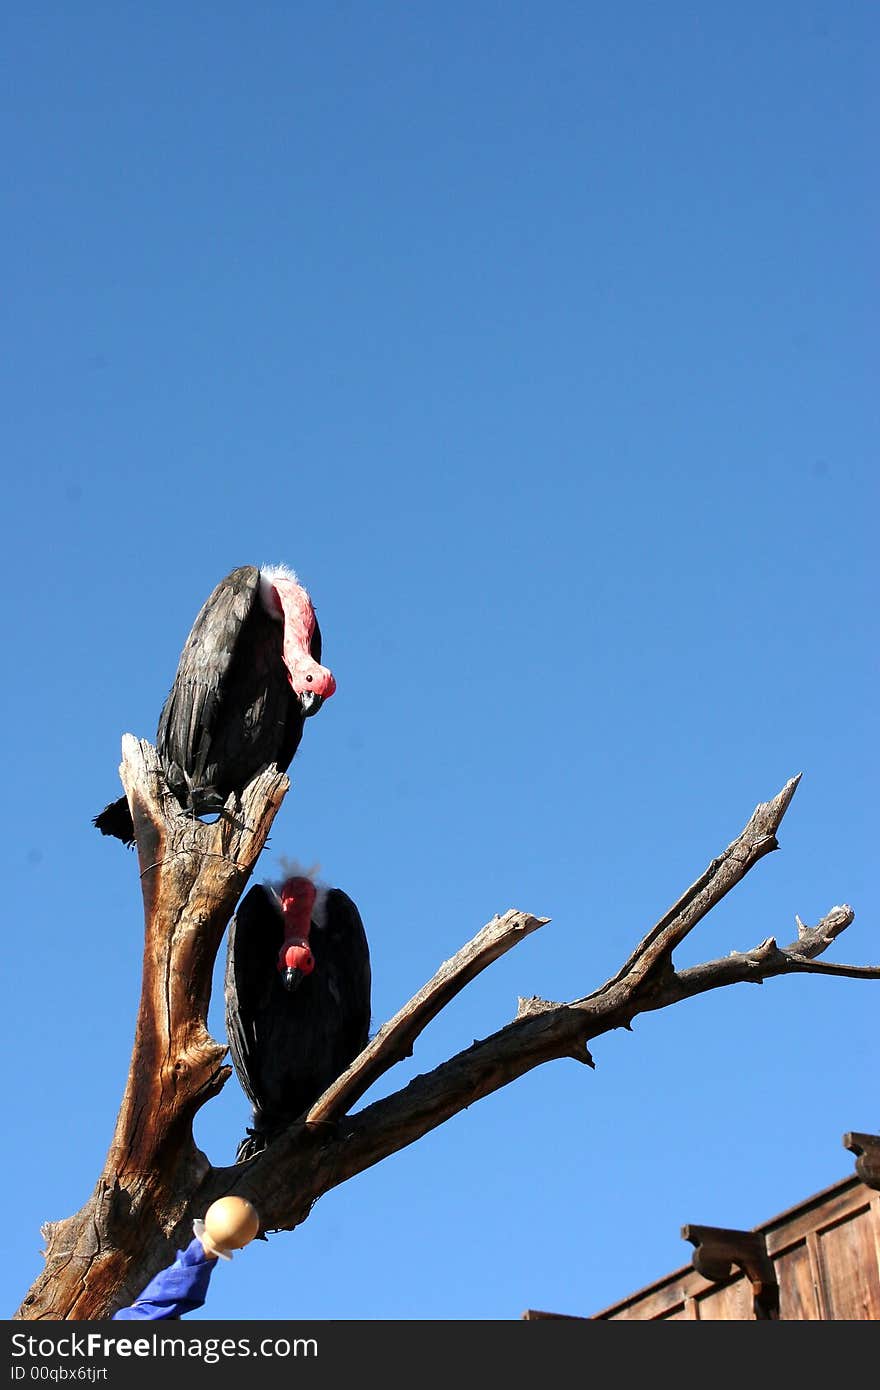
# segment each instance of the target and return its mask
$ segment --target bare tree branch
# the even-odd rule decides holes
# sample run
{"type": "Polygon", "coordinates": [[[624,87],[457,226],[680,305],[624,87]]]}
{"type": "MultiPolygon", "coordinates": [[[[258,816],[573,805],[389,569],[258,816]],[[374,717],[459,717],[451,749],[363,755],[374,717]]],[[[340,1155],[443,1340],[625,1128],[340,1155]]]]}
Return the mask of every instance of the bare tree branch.
{"type": "Polygon", "coordinates": [[[151,745],[126,740],[122,773],[132,810],[142,871],[146,926],[144,984],[130,1075],[106,1165],[92,1197],[79,1214],[48,1228],[47,1265],[15,1316],[22,1318],[91,1318],[104,1316],[134,1296],[188,1236],[191,1223],[217,1197],[233,1192],[249,1198],[260,1212],[263,1232],[296,1227],[322,1194],[420,1138],[463,1109],[542,1063],[567,1056],[592,1066],[589,1043],[603,1033],[630,1026],[636,1016],[722,986],[808,972],[880,980],[880,966],[836,965],[815,960],[854,919],[851,907],[835,907],[812,929],[797,919],[798,939],[782,949],[771,936],[752,949],[676,972],[671,956],[700,920],[777,844],[776,833],[800,779],[794,777],[773,800],[758,805],[744,829],[646,935],[618,972],[594,993],[568,1003],[521,998],[514,1020],[389,1096],[348,1114],[373,1083],[411,1050],[422,1029],[482,969],[548,920],[512,910],[483,927],[376,1035],[365,1050],[304,1116],[251,1162],[213,1169],[192,1140],[192,1118],[201,1104],[221,1087],[230,1069],[219,1065],[224,1051],[207,1033],[206,1020],[213,963],[222,933],[260,851],[288,783],[273,769],[263,773],[213,827],[182,817],[169,799],[151,745]]]}
{"type": "Polygon", "coordinates": [[[312,1107],[306,1117],[306,1126],[313,1128],[332,1119],[348,1110],[382,1074],[398,1061],[411,1055],[414,1040],[449,1001],[483,969],[549,920],[510,910],[502,917],[497,916],[451,958],[443,963],[435,975],[390,1021],[383,1025],[361,1054],[312,1107]]]}
{"type": "MultiPolygon", "coordinates": [[[[667,976],[661,985],[653,985],[635,970],[611,989],[568,1004],[543,1004],[413,1081],[401,1091],[375,1102],[340,1124],[336,1136],[326,1140],[318,1166],[303,1162],[308,1144],[301,1125],[294,1126],[273,1149],[257,1158],[235,1186],[261,1210],[266,1230],[287,1228],[300,1223],[319,1195],[410,1144],[467,1107],[546,1061],[573,1056],[588,1060],[587,1044],[598,1036],[630,1024],[637,1013],[653,1011],[719,987],[737,983],[758,983],[778,975],[819,970],[828,973],[857,973],[859,978],[880,980],[880,967],[850,967],[818,966],[791,947],[781,951],[771,938],[750,952],[739,953],[667,976]]],[[[839,928],[842,912],[852,921],[851,909],[833,909],[816,929],[817,933],[830,921],[839,928]]],[[[225,1178],[234,1180],[234,1170],[226,1170],[225,1178]]]]}
{"type": "Polygon", "coordinates": [[[771,801],[759,804],[742,832],[708,867],[650,931],[614,977],[601,987],[602,992],[634,972],[643,977],[669,960],[674,950],[698,923],[745,875],[766,854],[778,848],[776,833],[803,775],[798,773],[771,801]]]}

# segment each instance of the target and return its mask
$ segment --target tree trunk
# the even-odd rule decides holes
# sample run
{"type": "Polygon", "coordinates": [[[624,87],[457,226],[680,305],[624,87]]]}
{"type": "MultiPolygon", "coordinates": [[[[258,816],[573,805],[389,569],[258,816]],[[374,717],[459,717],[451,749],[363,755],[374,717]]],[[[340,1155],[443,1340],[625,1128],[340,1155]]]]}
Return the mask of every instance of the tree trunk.
{"type": "Polygon", "coordinates": [[[880,980],[880,966],[852,966],[815,960],[855,918],[850,906],[835,907],[812,929],[797,920],[798,939],[782,949],[772,937],[750,949],[677,972],[673,952],[709,911],[764,857],[779,846],[775,835],[800,780],[794,777],[772,800],[758,805],[745,827],[647,933],[618,972],[594,992],[567,1004],[521,998],[515,1020],[394,1093],[351,1115],[351,1108],[380,1076],[406,1055],[423,1028],[477,973],[549,920],[512,910],[488,923],[378,1032],[347,1070],[304,1115],[256,1158],[232,1167],[213,1168],[192,1139],[193,1116],[230,1076],[223,1047],[210,1037],[206,1024],[214,962],[225,928],[253,870],[290,782],[273,767],[263,772],[208,826],[182,813],[165,785],[153,746],[125,735],[120,772],[133,816],[145,910],[143,982],[129,1076],[108,1155],[91,1198],[76,1215],[44,1227],[46,1265],[14,1316],[18,1319],[101,1319],[133,1301],[147,1283],[191,1237],[191,1224],[218,1197],[234,1192],[251,1200],[261,1217],[261,1231],[292,1229],[306,1219],[318,1196],[396,1152],[471,1104],[546,1061],[568,1056],[592,1066],[588,1043],[601,1034],[630,1025],[637,1014],[666,1007],[710,989],[802,971],[880,980]]]}

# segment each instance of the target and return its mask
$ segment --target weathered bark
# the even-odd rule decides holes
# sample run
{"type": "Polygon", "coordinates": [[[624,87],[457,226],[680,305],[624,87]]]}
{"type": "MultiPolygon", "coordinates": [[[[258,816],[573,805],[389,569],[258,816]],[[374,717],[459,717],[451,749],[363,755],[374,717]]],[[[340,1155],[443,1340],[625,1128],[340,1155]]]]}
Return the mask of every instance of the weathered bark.
{"type": "Polygon", "coordinates": [[[262,849],[289,782],[276,768],[264,772],[248,787],[239,805],[231,797],[223,816],[210,825],[183,814],[164,783],[154,747],[127,734],[120,771],[135,826],[145,918],[142,989],[128,1079],[107,1158],[91,1198],[76,1215],[44,1226],[46,1265],[19,1309],[17,1317],[85,1319],[104,1316],[136,1295],[150,1275],[169,1262],[168,1234],[181,1226],[192,1195],[211,1168],[193,1140],[192,1123],[197,1110],[222,1087],[232,1069],[221,1065],[227,1049],[212,1039],[206,1025],[213,965],[223,932],[262,849]]]}
{"type": "Polygon", "coordinates": [[[382,1028],[354,1062],[303,1117],[254,1160],[237,1166],[213,1169],[192,1141],[192,1117],[230,1074],[221,1062],[225,1049],[211,1039],[205,1027],[213,965],[223,931],[260,852],[288,784],[276,771],[264,773],[245,791],[242,807],[211,827],[182,817],[167,797],[152,747],[126,737],[122,775],[133,813],[143,881],[146,924],[143,991],[129,1079],[106,1165],[92,1198],[78,1214],[48,1228],[47,1265],[16,1313],[17,1318],[100,1318],[132,1299],[189,1236],[191,1223],[215,1198],[234,1191],[255,1203],[264,1231],[295,1228],[323,1193],[399,1150],[476,1101],[546,1061],[569,1056],[591,1066],[590,1040],[615,1028],[629,1028],[634,1017],[720,986],[806,971],[880,980],[880,967],[818,963],[816,959],[855,917],[849,906],[832,908],[814,929],[797,920],[798,940],[781,949],[773,937],[748,950],[677,972],[673,952],[699,922],[761,858],[777,847],[776,833],[799,781],[795,777],[771,800],[758,806],[744,829],[646,935],[620,970],[594,993],[568,1003],[521,999],[515,1020],[392,1094],[351,1115],[350,1110],[379,1076],[412,1051],[413,1040],[453,996],[490,963],[548,920],[512,910],[486,925],[382,1028]]]}

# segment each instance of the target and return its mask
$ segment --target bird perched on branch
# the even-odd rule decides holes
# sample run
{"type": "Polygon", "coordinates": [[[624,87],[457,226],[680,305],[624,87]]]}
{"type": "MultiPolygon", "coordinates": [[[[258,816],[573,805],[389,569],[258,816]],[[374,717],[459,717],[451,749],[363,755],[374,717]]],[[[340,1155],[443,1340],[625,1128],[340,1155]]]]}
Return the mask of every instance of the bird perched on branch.
{"type": "Polygon", "coordinates": [[[341,889],[318,887],[311,872],[294,872],[276,885],[255,885],[244,897],[230,925],[227,948],[225,994],[227,1040],[237,1077],[252,1106],[253,1124],[237,1148],[236,1162],[261,1152],[279,1132],[303,1114],[363,1049],[368,1041],[371,1010],[371,970],[368,942],[356,904],[341,889]]]}
{"type": "MultiPolygon", "coordinates": [[[[181,655],[176,676],[161,713],[157,735],[157,751],[168,786],[182,808],[197,816],[220,812],[231,791],[239,793],[264,766],[274,762],[282,772],[287,769],[301,741],[305,718],[314,715],[337,688],[333,674],[321,664],[321,633],[310,596],[286,566],[262,567],[244,566],[231,571],[214,589],[196,618],[181,655]]],[[[135,834],[127,800],[123,795],[93,819],[98,829],[132,846],[135,834]]]]}

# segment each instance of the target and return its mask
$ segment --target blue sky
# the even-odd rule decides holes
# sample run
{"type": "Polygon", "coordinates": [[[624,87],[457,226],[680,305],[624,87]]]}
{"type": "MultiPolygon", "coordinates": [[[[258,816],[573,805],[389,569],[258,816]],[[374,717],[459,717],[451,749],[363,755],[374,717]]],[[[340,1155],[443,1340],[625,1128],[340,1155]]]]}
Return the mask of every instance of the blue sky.
{"type": "MultiPolygon", "coordinates": [[[[865,3],[679,4],[191,3],[6,5],[2,20],[2,400],[6,544],[6,961],[3,1014],[6,1090],[4,1306],[10,1316],[41,1267],[39,1227],[86,1202],[103,1163],[127,1073],[140,981],[142,918],[135,858],[91,827],[91,816],[117,794],[121,734],[152,737],[190,623],[213,585],[235,564],[288,562],[312,591],[339,691],[307,729],[258,877],[273,877],[281,854],[312,862],[358,902],[372,946],[376,1028],[496,912],[515,906],[553,921],[466,988],[371,1099],[507,1023],[521,993],[569,1000],[615,972],[642,934],[791,774],[805,774],[772,855],[704,922],[677,957],[681,965],[747,948],[850,901],[857,919],[828,957],[858,963],[880,962],[876,873],[877,217],[877,8],[865,3]]],[[[566,1060],[542,1067],[321,1200],[303,1228],[249,1248],[216,1273],[204,1315],[211,1318],[516,1319],[526,1307],[589,1314],[688,1261],[684,1222],[752,1227],[854,1171],[843,1132],[879,1132],[877,982],[797,977],[712,993],[595,1042],[595,1073],[566,1060]]],[[[230,1162],[249,1112],[235,1080],[198,1117],[195,1137],[214,1163],[230,1162]]],[[[224,1038],[219,987],[210,1026],[224,1038]]]]}

